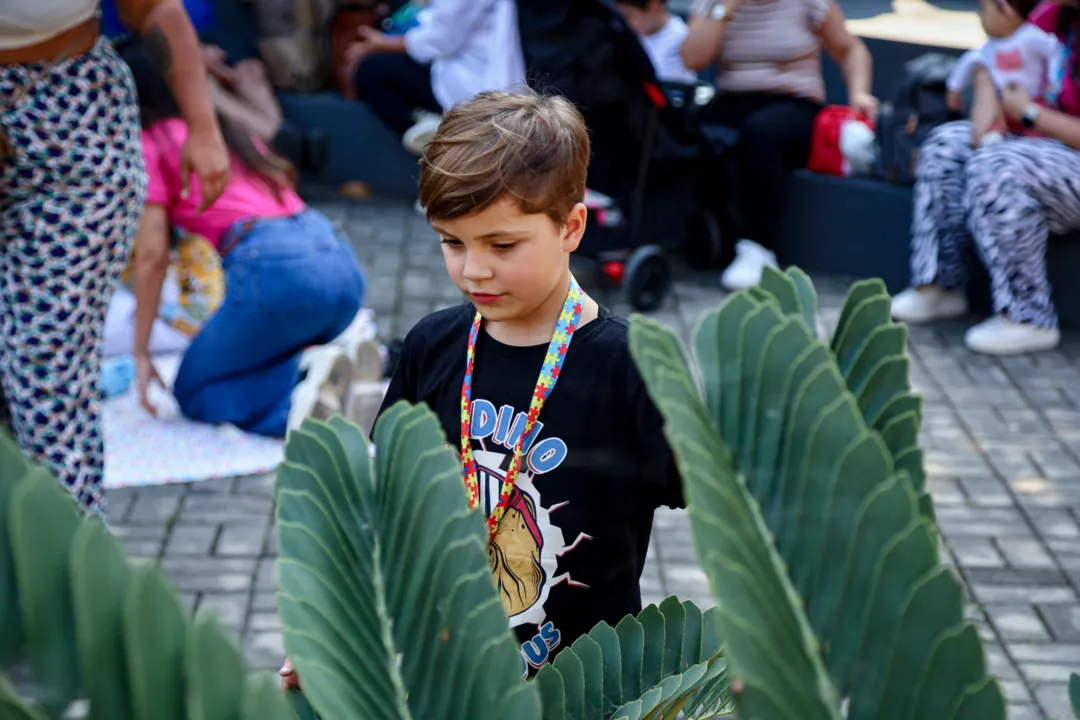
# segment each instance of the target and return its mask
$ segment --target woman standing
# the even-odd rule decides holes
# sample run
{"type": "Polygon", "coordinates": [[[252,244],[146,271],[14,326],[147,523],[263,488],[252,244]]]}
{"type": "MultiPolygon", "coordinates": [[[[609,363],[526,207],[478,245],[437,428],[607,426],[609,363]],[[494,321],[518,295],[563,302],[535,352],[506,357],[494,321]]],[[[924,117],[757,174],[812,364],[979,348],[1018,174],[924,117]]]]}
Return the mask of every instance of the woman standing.
{"type": "MultiPolygon", "coordinates": [[[[126,261],[142,209],[147,185],[141,150],[138,105],[129,72],[107,42],[99,37],[98,0],[4,0],[0,9],[0,285],[0,379],[13,432],[27,455],[51,468],[82,505],[97,513],[105,510],[102,486],[104,458],[98,399],[103,322],[113,287],[126,261]]],[[[198,177],[206,207],[220,195],[228,179],[229,162],[209,97],[197,38],[180,0],[120,0],[117,7],[126,24],[144,37],[171,83],[192,129],[183,148],[185,193],[192,172],[198,177]]]]}
{"type": "Polygon", "coordinates": [[[1069,4],[1042,3],[1027,18],[1033,25],[1057,35],[1062,42],[1061,74],[1050,79],[1044,98],[1032,98],[1019,86],[1004,87],[1000,99],[987,71],[977,70],[972,119],[948,123],[936,129],[921,146],[914,198],[911,269],[913,287],[892,298],[892,315],[911,325],[967,315],[963,251],[971,240],[990,275],[994,317],[968,330],[963,342],[971,351],[1000,355],[1053,350],[1060,342],[1057,316],[1050,295],[1045,256],[1049,234],[1080,229],[1080,197],[1075,186],[1080,174],[1080,58],[1077,37],[1079,12],[1074,1],[1069,4]],[[982,146],[982,138],[997,120],[999,106],[1010,119],[1024,128],[1024,135],[1007,135],[1002,142],[982,146]]]}

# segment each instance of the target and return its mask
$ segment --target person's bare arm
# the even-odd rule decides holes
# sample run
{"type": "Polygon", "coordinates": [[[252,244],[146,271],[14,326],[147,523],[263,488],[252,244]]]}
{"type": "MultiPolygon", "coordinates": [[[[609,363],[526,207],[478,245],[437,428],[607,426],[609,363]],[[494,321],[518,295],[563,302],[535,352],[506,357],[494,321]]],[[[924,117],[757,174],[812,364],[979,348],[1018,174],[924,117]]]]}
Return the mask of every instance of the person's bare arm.
{"type": "Polygon", "coordinates": [[[1046,108],[1042,108],[1034,123],[1034,130],[1041,135],[1055,139],[1076,150],[1080,150],[1080,118],[1075,117],[1057,110],[1046,108]]]}
{"type": "Polygon", "coordinates": [[[691,15],[688,32],[681,46],[680,54],[685,66],[692,71],[700,71],[714,62],[721,54],[730,18],[737,12],[741,0],[726,0],[722,3],[727,9],[727,17],[721,21],[700,15],[712,7],[712,3],[708,2],[695,3],[701,6],[691,15]]]}
{"type": "Polygon", "coordinates": [[[170,227],[165,209],[159,205],[147,205],[138,227],[134,248],[134,292],[136,304],[133,354],[137,357],[148,357],[153,324],[158,316],[162,288],[170,265],[170,250],[169,243],[170,227]]]}
{"type": "Polygon", "coordinates": [[[979,147],[985,134],[998,124],[1001,114],[1001,106],[996,89],[989,73],[983,66],[977,66],[974,71],[973,81],[974,91],[970,115],[972,126],[972,143],[973,147],[979,147]]]}
{"type": "Polygon", "coordinates": [[[166,77],[187,125],[192,132],[211,128],[217,131],[216,118],[209,94],[208,84],[199,41],[181,0],[118,0],[118,9],[121,19],[127,27],[142,37],[158,68],[166,77]]]}
{"type": "MultiPolygon", "coordinates": [[[[1080,150],[1080,119],[1058,110],[1045,107],[1038,107],[1034,122],[1033,130],[1040,135],[1054,139],[1076,150],[1080,150]]],[[[1014,84],[1003,89],[1001,95],[1001,110],[1015,121],[1020,122],[1027,111],[1035,106],[1033,100],[1021,86],[1014,84]]]]}
{"type": "Polygon", "coordinates": [[[873,61],[871,54],[862,39],[852,34],[846,27],[844,14],[836,3],[832,2],[819,31],[823,47],[841,68],[847,85],[849,106],[873,119],[877,115],[878,103],[872,93],[873,61]]]}
{"type": "Polygon", "coordinates": [[[118,11],[124,24],[142,37],[152,57],[169,84],[188,129],[188,135],[181,153],[180,187],[182,195],[187,195],[191,172],[197,175],[202,192],[201,209],[208,207],[222,194],[229,179],[230,162],[211,99],[206,69],[199,41],[181,0],[118,0],[118,11]]]}

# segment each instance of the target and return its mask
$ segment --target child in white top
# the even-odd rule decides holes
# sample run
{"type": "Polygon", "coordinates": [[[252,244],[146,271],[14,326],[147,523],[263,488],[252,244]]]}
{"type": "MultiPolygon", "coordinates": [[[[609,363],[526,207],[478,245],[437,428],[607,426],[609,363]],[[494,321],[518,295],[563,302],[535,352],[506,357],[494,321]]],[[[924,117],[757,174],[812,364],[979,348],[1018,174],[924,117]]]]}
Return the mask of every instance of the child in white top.
{"type": "MultiPolygon", "coordinates": [[[[1048,82],[1056,76],[1056,65],[1061,61],[1060,42],[1055,36],[1026,22],[1026,18],[1035,5],[1031,0],[980,0],[979,14],[982,25],[989,38],[982,47],[970,50],[961,57],[947,80],[948,104],[951,110],[962,110],[961,92],[969,85],[977,67],[985,67],[999,92],[1009,85],[1020,85],[1033,99],[1044,97],[1048,82]]],[[[999,111],[999,120],[983,138],[983,145],[1001,140],[1008,130],[1019,131],[1004,120],[1004,114],[999,111]]]]}
{"type": "Polygon", "coordinates": [[[629,25],[638,33],[640,40],[654,67],[658,80],[670,82],[695,83],[698,75],[685,66],[680,55],[681,46],[688,31],[686,23],[679,17],[668,12],[665,0],[619,0],[618,5],[629,25]]]}

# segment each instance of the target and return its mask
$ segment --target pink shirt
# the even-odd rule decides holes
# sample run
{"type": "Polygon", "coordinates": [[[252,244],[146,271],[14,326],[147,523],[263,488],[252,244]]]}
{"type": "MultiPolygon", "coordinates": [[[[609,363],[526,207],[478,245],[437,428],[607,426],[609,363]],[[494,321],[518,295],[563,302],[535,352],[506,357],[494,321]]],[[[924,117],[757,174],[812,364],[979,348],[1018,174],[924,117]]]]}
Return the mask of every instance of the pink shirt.
{"type": "MultiPolygon", "coordinates": [[[[1060,93],[1057,98],[1056,107],[1063,112],[1080,118],[1080,94],[1073,73],[1074,60],[1073,55],[1076,51],[1076,39],[1061,35],[1057,37],[1064,43],[1063,52],[1063,62],[1058,63],[1061,69],[1060,82],[1060,93]]],[[[1043,2],[1031,12],[1027,21],[1045,31],[1057,34],[1058,6],[1052,2],[1043,2]]],[[[1052,84],[1056,79],[1050,78],[1052,84]]]]}
{"type": "Polygon", "coordinates": [[[248,172],[236,157],[232,158],[231,179],[219,199],[205,211],[199,214],[201,191],[197,179],[192,175],[187,198],[180,197],[180,153],[188,132],[185,123],[179,117],[161,121],[142,133],[143,151],[149,179],[147,204],[163,206],[167,211],[170,223],[194,234],[202,235],[217,248],[220,244],[223,233],[237,221],[252,218],[269,218],[292,216],[304,210],[306,205],[293,190],[284,187],[280,192],[282,200],[278,201],[261,176],[248,172]]]}

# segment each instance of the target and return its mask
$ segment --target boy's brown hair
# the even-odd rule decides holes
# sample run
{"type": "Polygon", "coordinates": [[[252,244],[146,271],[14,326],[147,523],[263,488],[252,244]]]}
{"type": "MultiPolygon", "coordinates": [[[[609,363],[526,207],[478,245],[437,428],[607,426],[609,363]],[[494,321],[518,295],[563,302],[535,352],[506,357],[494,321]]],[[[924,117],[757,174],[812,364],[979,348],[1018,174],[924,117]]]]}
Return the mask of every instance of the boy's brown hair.
{"type": "Polygon", "coordinates": [[[573,206],[583,201],[590,154],[589,136],[582,116],[572,103],[560,96],[540,95],[530,90],[518,93],[484,92],[467,102],[456,106],[445,115],[436,134],[424,149],[419,176],[420,203],[429,219],[451,220],[480,212],[504,197],[513,197],[524,214],[545,214],[561,227],[573,206]]]}

